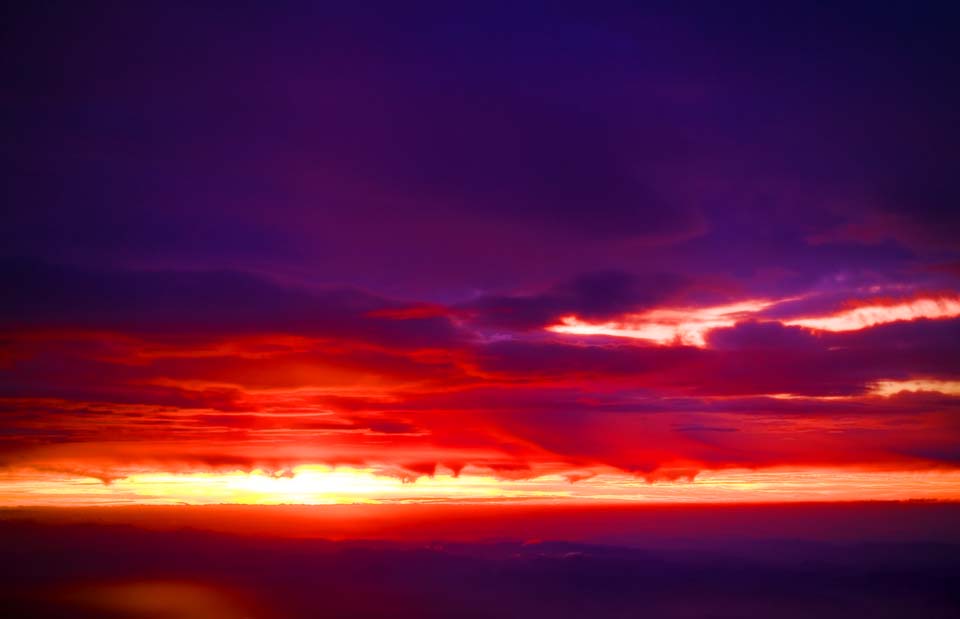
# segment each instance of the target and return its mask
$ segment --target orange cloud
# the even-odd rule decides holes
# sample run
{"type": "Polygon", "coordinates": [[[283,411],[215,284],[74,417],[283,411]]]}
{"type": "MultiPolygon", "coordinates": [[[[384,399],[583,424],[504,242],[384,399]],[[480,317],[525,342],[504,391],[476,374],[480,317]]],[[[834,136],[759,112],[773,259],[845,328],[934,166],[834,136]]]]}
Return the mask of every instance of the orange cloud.
{"type": "MultiPolygon", "coordinates": [[[[659,307],[611,323],[554,325],[549,333],[527,331],[419,341],[417,346],[345,337],[241,332],[210,335],[31,329],[6,334],[6,367],[0,383],[0,476],[5,476],[1,502],[112,500],[147,501],[284,501],[303,495],[303,485],[324,466],[358,475],[355,486],[375,489],[356,500],[597,500],[647,497],[651,500],[731,500],[782,496],[791,476],[820,470],[835,495],[862,496],[848,473],[902,472],[878,497],[915,497],[910,474],[956,471],[958,427],[953,414],[960,404],[953,367],[956,320],[913,320],[833,333],[765,319],[775,302],[754,300],[702,308],[659,307]],[[746,471],[792,471],[764,482],[748,481],[746,471]],[[726,474],[740,480],[719,493],[715,481],[726,474]],[[577,337],[595,333],[640,341],[577,337]]],[[[919,498],[951,497],[945,485],[931,481],[919,498]]],[[[915,301],[874,303],[896,313],[904,303],[924,311],[928,305],[915,301]]],[[[315,492],[312,499],[350,501],[349,493],[315,492]]],[[[331,487],[326,476],[311,483],[314,489],[331,487]]],[[[392,326],[421,318],[389,317],[392,326]]]]}

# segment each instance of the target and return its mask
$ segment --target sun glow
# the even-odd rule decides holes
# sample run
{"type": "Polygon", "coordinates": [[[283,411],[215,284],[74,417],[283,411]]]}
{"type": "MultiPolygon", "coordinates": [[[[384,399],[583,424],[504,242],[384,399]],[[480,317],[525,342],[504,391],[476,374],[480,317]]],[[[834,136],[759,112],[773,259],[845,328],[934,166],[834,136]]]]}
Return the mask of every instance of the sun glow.
{"type": "Polygon", "coordinates": [[[779,467],[759,470],[735,469],[699,472],[693,479],[661,480],[651,483],[637,476],[611,469],[592,475],[551,474],[525,480],[506,480],[479,473],[460,474],[441,473],[411,482],[377,473],[374,469],[309,465],[297,467],[290,476],[278,476],[257,470],[250,472],[172,474],[162,472],[134,474],[107,484],[91,478],[7,472],[0,479],[0,504],[9,506],[139,504],[167,505],[176,504],[293,504],[318,505],[378,503],[564,502],[628,501],[663,503],[805,501],[828,500],[893,500],[916,499],[960,500],[960,471],[940,470],[907,471],[779,467]]]}

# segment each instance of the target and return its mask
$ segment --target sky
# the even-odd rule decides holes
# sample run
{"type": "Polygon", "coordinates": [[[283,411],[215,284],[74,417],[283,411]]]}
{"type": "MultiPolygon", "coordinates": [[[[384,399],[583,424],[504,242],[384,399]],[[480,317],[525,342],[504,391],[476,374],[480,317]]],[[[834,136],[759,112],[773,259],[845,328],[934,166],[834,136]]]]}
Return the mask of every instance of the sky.
{"type": "Polygon", "coordinates": [[[946,7],[905,4],[715,3],[397,3],[194,3],[51,2],[5,7],[0,23],[0,153],[4,166],[0,283],[0,505],[58,506],[233,503],[712,503],[960,499],[960,211],[957,207],[956,38],[946,7]]]}

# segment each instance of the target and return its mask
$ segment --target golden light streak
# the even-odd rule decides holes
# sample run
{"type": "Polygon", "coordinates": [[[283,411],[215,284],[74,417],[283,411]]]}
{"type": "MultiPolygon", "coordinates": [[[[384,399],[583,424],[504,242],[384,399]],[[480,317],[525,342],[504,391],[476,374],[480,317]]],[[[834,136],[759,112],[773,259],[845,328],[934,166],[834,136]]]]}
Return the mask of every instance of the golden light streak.
{"type": "Polygon", "coordinates": [[[960,298],[952,297],[939,297],[935,298],[921,298],[894,304],[878,304],[861,306],[827,316],[803,318],[784,321],[783,324],[790,326],[800,326],[813,329],[838,332],[857,330],[872,326],[905,320],[952,318],[960,315],[960,298]]]}
{"type": "Polygon", "coordinates": [[[774,301],[762,300],[750,300],[732,304],[702,308],[663,308],[626,316],[621,320],[602,323],[590,323],[573,316],[561,317],[560,324],[547,327],[552,332],[581,335],[604,335],[648,340],[661,344],[681,344],[702,347],[706,345],[704,334],[715,328],[733,326],[750,315],[773,305],[774,301]]]}
{"type": "Polygon", "coordinates": [[[693,481],[684,480],[648,482],[627,473],[608,470],[572,483],[567,475],[548,475],[526,480],[503,480],[478,472],[458,475],[440,474],[408,482],[375,473],[374,469],[307,465],[296,468],[293,477],[276,477],[260,471],[250,472],[173,474],[160,472],[138,474],[107,484],[95,479],[29,472],[8,472],[0,476],[0,505],[12,506],[136,504],[168,505],[173,504],[302,504],[306,505],[421,502],[436,503],[537,501],[564,502],[627,501],[661,503],[784,502],[830,500],[960,500],[960,470],[932,470],[909,471],[779,467],[758,470],[736,469],[700,472],[693,481]]]}
{"type": "MultiPolygon", "coordinates": [[[[547,327],[547,331],[577,335],[599,335],[640,339],[664,345],[677,344],[701,347],[706,346],[706,334],[713,329],[731,327],[768,307],[794,299],[774,300],[750,300],[732,304],[702,308],[663,308],[626,316],[621,319],[598,323],[583,320],[574,315],[560,317],[560,323],[547,327]]],[[[858,330],[877,325],[907,320],[952,318],[960,316],[960,297],[941,296],[920,298],[896,303],[876,303],[843,310],[833,314],[776,321],[786,326],[797,326],[814,330],[838,332],[858,330]]]]}
{"type": "Polygon", "coordinates": [[[903,392],[937,392],[947,395],[960,396],[960,381],[954,381],[919,379],[913,380],[891,380],[877,381],[871,385],[870,394],[888,397],[903,392]]]}

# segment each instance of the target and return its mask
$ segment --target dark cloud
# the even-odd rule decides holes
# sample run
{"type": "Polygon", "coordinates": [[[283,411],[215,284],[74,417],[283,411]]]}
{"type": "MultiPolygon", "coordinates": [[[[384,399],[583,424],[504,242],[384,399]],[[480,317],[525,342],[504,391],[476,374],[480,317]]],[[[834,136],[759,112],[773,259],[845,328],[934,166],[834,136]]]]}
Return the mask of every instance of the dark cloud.
{"type": "Polygon", "coordinates": [[[666,273],[652,273],[640,275],[619,271],[604,271],[584,274],[569,281],[555,285],[540,293],[483,297],[463,309],[481,325],[523,330],[538,329],[557,322],[561,316],[574,315],[586,320],[598,321],[648,309],[678,294],[688,284],[684,278],[666,273]]]}
{"type": "Polygon", "coordinates": [[[457,330],[446,317],[431,315],[398,320],[383,316],[385,310],[402,308],[403,304],[352,289],[311,291],[277,284],[247,273],[231,271],[94,271],[24,260],[0,263],[0,287],[9,292],[0,317],[7,328],[77,328],[132,332],[207,335],[249,333],[289,333],[321,337],[337,337],[398,347],[423,348],[449,346],[458,338],[457,330]]]}
{"type": "Polygon", "coordinates": [[[741,322],[734,327],[728,328],[721,328],[710,331],[707,336],[707,343],[710,348],[720,350],[776,350],[793,351],[797,350],[823,348],[820,338],[808,330],[800,327],[785,326],[777,322],[741,322]]]}
{"type": "Polygon", "coordinates": [[[636,377],[676,366],[698,358],[699,354],[696,350],[685,347],[666,347],[613,343],[602,345],[590,345],[572,344],[557,340],[549,341],[528,341],[517,340],[491,343],[478,351],[478,366],[481,371],[508,378],[513,377],[586,377],[591,376],[595,378],[632,376],[636,377]]]}

